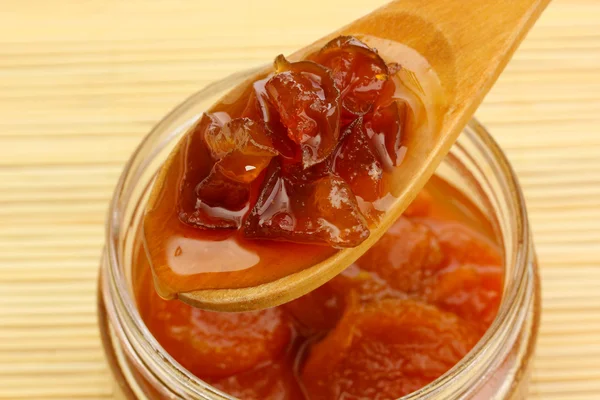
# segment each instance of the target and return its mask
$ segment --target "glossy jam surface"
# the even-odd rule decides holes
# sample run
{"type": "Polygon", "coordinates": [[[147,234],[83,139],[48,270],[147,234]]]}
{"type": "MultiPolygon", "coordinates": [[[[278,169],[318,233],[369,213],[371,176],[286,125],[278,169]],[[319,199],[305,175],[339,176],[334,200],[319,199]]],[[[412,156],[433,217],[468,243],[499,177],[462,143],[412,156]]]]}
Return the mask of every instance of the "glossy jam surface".
{"type": "Polygon", "coordinates": [[[433,79],[423,72],[421,76],[398,64],[385,61],[376,50],[355,38],[346,36],[336,38],[301,61],[291,62],[281,56],[276,57],[273,72],[250,83],[247,89],[233,101],[221,102],[204,114],[167,161],[168,174],[161,178],[145,217],[144,233],[159,291],[163,297],[199,289],[242,288],[269,282],[319,263],[341,248],[355,247],[365,240],[395,199],[393,184],[396,171],[401,169],[417,130],[428,117],[423,98],[433,79]],[[410,86],[421,82],[417,89],[410,86]]]}
{"type": "Polygon", "coordinates": [[[435,177],[403,215],[371,250],[341,274],[313,292],[277,308],[237,314],[208,312],[192,308],[180,302],[161,299],[154,290],[150,268],[138,237],[134,270],[138,284],[136,294],[141,315],[149,329],[169,354],[195,375],[216,387],[240,399],[286,400],[394,399],[423,387],[455,365],[478,341],[494,319],[502,297],[503,271],[500,247],[487,220],[455,190],[435,177]]]}
{"type": "Polygon", "coordinates": [[[219,111],[205,113],[191,134],[198,137],[194,147],[204,146],[211,160],[198,162],[197,157],[187,157],[186,170],[195,169],[199,163],[213,164],[207,176],[191,174],[184,176],[181,186],[186,189],[179,199],[179,217],[182,222],[200,229],[240,229],[243,236],[247,238],[322,244],[338,248],[356,246],[369,236],[369,227],[359,208],[358,197],[371,203],[386,195],[384,168],[391,169],[400,164],[399,152],[403,145],[402,134],[406,124],[405,117],[393,95],[397,87],[391,77],[401,68],[395,65],[390,69],[374,49],[352,37],[338,37],[304,61],[290,62],[281,55],[276,58],[273,73],[253,84],[253,93],[237,101],[247,103],[241,116],[219,111]],[[186,188],[194,187],[193,193],[186,188]]]}

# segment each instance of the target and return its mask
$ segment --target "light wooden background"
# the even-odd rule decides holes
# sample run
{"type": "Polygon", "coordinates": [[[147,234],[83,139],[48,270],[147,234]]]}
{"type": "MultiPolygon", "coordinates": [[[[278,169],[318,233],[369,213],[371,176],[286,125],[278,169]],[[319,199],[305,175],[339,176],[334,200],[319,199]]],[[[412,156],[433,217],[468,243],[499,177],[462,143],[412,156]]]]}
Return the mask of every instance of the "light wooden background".
{"type": "MultiPolygon", "coordinates": [[[[111,399],[112,381],[103,358],[96,325],[95,290],[105,213],[112,188],[129,153],[156,121],[185,97],[218,77],[266,62],[279,52],[288,52],[369,11],[384,0],[306,0],[290,2],[278,0],[18,0],[0,0],[0,399],[56,398],[111,399]]],[[[600,0],[556,0],[543,16],[477,114],[506,150],[524,187],[542,269],[544,313],[530,399],[600,399],[600,0]]]]}

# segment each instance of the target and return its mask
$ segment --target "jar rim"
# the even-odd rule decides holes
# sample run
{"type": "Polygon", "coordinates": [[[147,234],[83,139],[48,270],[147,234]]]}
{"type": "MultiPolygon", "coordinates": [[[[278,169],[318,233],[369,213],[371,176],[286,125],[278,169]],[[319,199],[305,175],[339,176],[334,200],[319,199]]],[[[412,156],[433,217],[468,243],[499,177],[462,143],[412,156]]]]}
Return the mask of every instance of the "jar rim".
{"type": "MultiPolygon", "coordinates": [[[[104,281],[103,294],[118,303],[120,312],[107,300],[107,311],[111,320],[120,322],[122,329],[117,330],[122,339],[128,342],[132,340],[139,342],[145,353],[138,355],[144,365],[144,359],[155,361],[155,365],[161,365],[169,378],[170,382],[189,389],[189,394],[203,395],[197,390],[208,391],[220,398],[230,399],[234,398],[209,385],[185,369],[166,352],[146,327],[135,305],[135,300],[127,285],[118,257],[119,233],[122,228],[120,219],[123,211],[123,197],[127,198],[130,192],[123,196],[127,181],[135,178],[148,166],[149,161],[142,164],[133,178],[129,177],[136,158],[145,148],[152,144],[152,138],[172,123],[177,115],[192,107],[200,98],[220,92],[225,84],[233,79],[242,79],[256,70],[251,70],[238,73],[211,84],[189,97],[164,117],[146,136],[137,147],[126,164],[115,188],[107,216],[105,258],[109,269],[104,272],[109,279],[104,281]]],[[[522,303],[518,300],[525,292],[530,254],[530,235],[524,198],[516,176],[508,160],[496,142],[486,130],[476,119],[472,119],[463,132],[475,143],[492,164],[496,166],[508,193],[510,202],[516,211],[511,226],[517,239],[514,260],[504,260],[505,264],[511,261],[514,266],[513,285],[505,292],[496,317],[491,325],[473,349],[446,373],[422,388],[401,398],[415,400],[432,395],[448,386],[455,378],[466,373],[484,354],[489,343],[500,338],[503,333],[502,329],[515,314],[522,303]]],[[[187,123],[185,127],[176,127],[170,135],[158,146],[163,146],[176,139],[188,127],[187,123]]]]}

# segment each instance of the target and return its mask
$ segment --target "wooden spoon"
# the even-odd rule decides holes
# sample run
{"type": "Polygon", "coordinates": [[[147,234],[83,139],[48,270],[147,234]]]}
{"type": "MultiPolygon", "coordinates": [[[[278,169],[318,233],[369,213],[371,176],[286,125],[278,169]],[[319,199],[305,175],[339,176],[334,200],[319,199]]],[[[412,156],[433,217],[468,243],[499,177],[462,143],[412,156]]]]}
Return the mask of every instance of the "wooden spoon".
{"type": "MultiPolygon", "coordinates": [[[[401,61],[408,46],[423,56],[437,75],[445,93],[446,103],[436,105],[439,118],[436,132],[424,139],[420,137],[409,147],[411,156],[402,165],[403,175],[398,178],[399,186],[393,195],[397,197],[379,225],[371,231],[370,237],[358,247],[341,250],[325,260],[308,268],[268,283],[246,288],[200,290],[177,294],[179,299],[195,307],[218,311],[242,311],[272,307],[294,299],[316,288],[335,276],[357,259],[380,238],[411,202],[433,173],[506,65],[522,40],[550,0],[524,0],[467,2],[463,0],[399,0],[391,3],[356,21],[290,56],[294,61],[317,49],[326,42],[339,35],[351,35],[370,38],[367,44],[378,48],[386,62],[401,61]]],[[[157,201],[157,189],[166,181],[173,158],[169,158],[160,172],[148,205],[150,210],[157,201]]],[[[234,99],[257,77],[252,77],[227,95],[234,99]]],[[[160,235],[160,232],[145,232],[146,235],[160,235]]]]}

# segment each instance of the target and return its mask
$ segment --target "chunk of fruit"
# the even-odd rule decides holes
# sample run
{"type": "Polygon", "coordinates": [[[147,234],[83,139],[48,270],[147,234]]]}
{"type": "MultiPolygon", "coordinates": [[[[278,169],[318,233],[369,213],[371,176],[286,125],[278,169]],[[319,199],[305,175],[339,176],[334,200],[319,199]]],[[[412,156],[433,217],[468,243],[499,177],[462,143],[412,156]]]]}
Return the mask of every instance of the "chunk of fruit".
{"type": "Polygon", "coordinates": [[[383,194],[383,167],[371,141],[370,141],[365,132],[362,118],[358,118],[350,125],[342,135],[342,142],[339,148],[333,156],[333,171],[345,180],[350,186],[353,192],[356,196],[360,196],[363,200],[371,202],[380,198],[383,194]]]}
{"type": "Polygon", "coordinates": [[[275,159],[268,169],[255,204],[245,220],[243,230],[246,237],[260,239],[284,240],[305,243],[326,244],[336,247],[352,247],[358,245],[368,237],[369,230],[363,217],[358,209],[355,197],[346,183],[336,175],[331,174],[312,180],[291,180],[283,174],[280,163],[275,159]]]}
{"type": "Polygon", "coordinates": [[[388,79],[388,69],[384,60],[372,49],[354,37],[342,36],[331,41],[312,57],[316,62],[325,66],[331,70],[336,85],[341,93],[343,113],[344,120],[351,119],[365,114],[373,110],[375,105],[381,102],[388,103],[394,91],[394,83],[388,79]]]}
{"type": "Polygon", "coordinates": [[[502,259],[500,248],[492,241],[482,234],[471,228],[463,223],[451,221],[444,221],[428,218],[418,219],[431,228],[437,237],[443,252],[449,260],[448,262],[456,264],[467,264],[490,265],[498,266],[502,265],[502,259]]]}
{"type": "Polygon", "coordinates": [[[442,267],[443,255],[438,242],[432,231],[425,225],[411,221],[404,217],[400,217],[375,245],[370,248],[356,263],[361,269],[374,272],[395,289],[408,293],[417,292],[421,287],[423,280],[442,267]]]}
{"type": "Polygon", "coordinates": [[[265,86],[269,78],[265,78],[254,82],[251,94],[246,108],[242,114],[242,117],[246,117],[256,121],[260,121],[264,123],[265,129],[267,134],[271,140],[275,149],[284,157],[290,159],[299,160],[300,155],[298,151],[297,146],[287,135],[287,129],[281,122],[279,113],[269,101],[268,95],[265,86]]]}
{"type": "Polygon", "coordinates": [[[239,225],[241,217],[240,212],[248,206],[249,189],[248,185],[234,181],[223,175],[219,169],[214,166],[213,157],[205,142],[205,135],[216,135],[228,121],[228,116],[222,112],[213,114],[204,114],[200,121],[185,140],[184,144],[186,153],[184,171],[179,190],[178,215],[181,221],[192,226],[202,228],[235,228],[239,225]]]}
{"type": "Polygon", "coordinates": [[[188,212],[181,210],[179,215],[181,220],[188,224],[199,227],[208,228],[239,228],[242,218],[249,209],[248,203],[250,190],[250,185],[235,181],[224,175],[216,165],[208,176],[196,187],[196,203],[194,209],[188,212]]]}
{"type": "Polygon", "coordinates": [[[422,387],[442,375],[464,356],[478,340],[478,336],[464,321],[452,314],[441,311],[435,307],[411,300],[386,300],[352,308],[348,310],[335,328],[323,340],[312,347],[301,374],[301,379],[310,400],[359,399],[387,400],[398,398],[422,387]]]}
{"type": "Polygon", "coordinates": [[[254,312],[232,313],[210,312],[192,307],[179,301],[161,299],[154,290],[150,290],[139,306],[143,318],[152,334],[170,355],[193,374],[203,378],[215,378],[224,377],[246,371],[263,363],[275,360],[281,356],[290,342],[292,335],[291,327],[282,310],[274,308],[254,312]]]}
{"type": "Polygon", "coordinates": [[[365,120],[365,129],[368,136],[372,141],[377,151],[379,157],[386,170],[390,170],[400,165],[406,152],[406,148],[403,144],[403,127],[406,122],[407,104],[394,101],[386,106],[378,107],[369,119],[365,120]]]}
{"type": "MultiPolygon", "coordinates": [[[[249,186],[268,165],[271,159],[278,154],[266,132],[262,124],[253,121],[247,118],[236,118],[223,123],[216,114],[204,114],[196,134],[202,135],[203,141],[194,145],[205,147],[216,161],[210,173],[197,183],[194,194],[195,204],[189,204],[185,207],[180,206],[180,219],[186,223],[194,226],[206,228],[235,228],[239,227],[242,217],[248,210],[249,186]]],[[[186,175],[185,180],[188,186],[192,177],[186,175]]],[[[198,163],[202,160],[191,160],[187,163],[198,163]]],[[[189,196],[189,191],[181,196],[189,196]]]]}
{"type": "Polygon", "coordinates": [[[305,399],[299,386],[294,376],[293,369],[290,361],[284,360],[278,360],[242,373],[215,381],[207,380],[210,384],[236,398],[246,400],[303,400],[305,399]]]}
{"type": "Polygon", "coordinates": [[[339,132],[339,92],[334,83],[329,71],[323,67],[311,61],[305,61],[290,63],[282,56],[278,56],[275,61],[276,74],[268,80],[265,86],[270,101],[279,113],[282,122],[287,127],[288,137],[301,146],[302,162],[306,168],[320,162],[330,155],[337,143],[339,132]]]}
{"type": "Polygon", "coordinates": [[[427,286],[424,292],[426,299],[444,310],[451,312],[480,327],[480,333],[485,332],[495,318],[502,298],[503,280],[503,268],[499,266],[484,266],[468,264],[439,272],[427,286]]]}
{"type": "Polygon", "coordinates": [[[217,161],[214,167],[231,180],[248,183],[254,180],[269,163],[271,159],[278,154],[265,130],[263,125],[246,118],[236,118],[223,125],[221,129],[208,129],[205,134],[205,141],[213,156],[217,161]]]}

